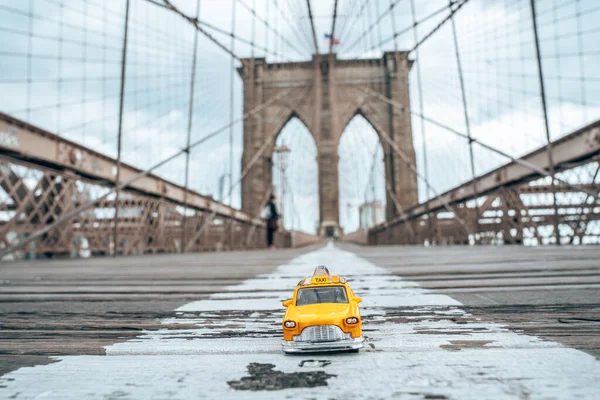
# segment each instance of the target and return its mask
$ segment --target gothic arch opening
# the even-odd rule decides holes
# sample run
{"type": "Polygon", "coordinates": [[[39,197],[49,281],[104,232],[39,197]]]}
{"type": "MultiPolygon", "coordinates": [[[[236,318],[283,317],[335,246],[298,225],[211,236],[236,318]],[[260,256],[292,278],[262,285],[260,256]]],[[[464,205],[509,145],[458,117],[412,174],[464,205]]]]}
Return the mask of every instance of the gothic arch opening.
{"type": "Polygon", "coordinates": [[[298,117],[293,116],[282,129],[277,138],[272,156],[272,187],[277,199],[277,204],[282,215],[282,223],[286,230],[299,230],[316,235],[319,223],[319,202],[318,179],[317,146],[309,130],[298,117]]]}
{"type": "Polygon", "coordinates": [[[349,122],[342,133],[338,145],[339,200],[340,224],[343,229],[344,233],[350,233],[362,228],[368,228],[385,220],[386,193],[384,159],[384,154],[378,134],[371,124],[358,112],[349,122]]]}

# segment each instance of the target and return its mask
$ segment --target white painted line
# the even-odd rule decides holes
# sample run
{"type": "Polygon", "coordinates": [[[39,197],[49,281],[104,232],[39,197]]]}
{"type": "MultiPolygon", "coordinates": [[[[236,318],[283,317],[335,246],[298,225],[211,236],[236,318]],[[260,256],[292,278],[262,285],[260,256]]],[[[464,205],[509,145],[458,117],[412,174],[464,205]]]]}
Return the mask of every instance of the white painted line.
{"type": "Polygon", "coordinates": [[[80,356],[60,357],[59,363],[20,369],[0,378],[0,398],[7,398],[18,393],[18,399],[78,399],[131,398],[136,399],[261,398],[373,398],[443,396],[450,398],[595,398],[600,391],[600,362],[588,354],[531,336],[514,333],[499,324],[479,321],[460,308],[460,303],[446,295],[434,294],[412,282],[388,275],[386,271],[350,253],[330,247],[299,257],[270,274],[246,281],[206,300],[189,303],[179,308],[176,317],[163,320],[167,324],[196,325],[193,329],[165,329],[145,333],[140,338],[106,347],[108,356],[80,356]],[[364,333],[368,340],[366,350],[354,355],[285,356],[280,349],[282,308],[279,301],[288,296],[297,282],[310,275],[317,264],[325,264],[332,273],[347,277],[356,293],[363,298],[364,333]],[[336,376],[326,380],[327,387],[285,389],[281,391],[235,391],[226,382],[237,381],[249,374],[247,368],[251,363],[272,364],[279,374],[318,371],[336,376]],[[330,364],[323,366],[313,361],[301,367],[301,361],[310,359],[327,360],[330,364]]]}

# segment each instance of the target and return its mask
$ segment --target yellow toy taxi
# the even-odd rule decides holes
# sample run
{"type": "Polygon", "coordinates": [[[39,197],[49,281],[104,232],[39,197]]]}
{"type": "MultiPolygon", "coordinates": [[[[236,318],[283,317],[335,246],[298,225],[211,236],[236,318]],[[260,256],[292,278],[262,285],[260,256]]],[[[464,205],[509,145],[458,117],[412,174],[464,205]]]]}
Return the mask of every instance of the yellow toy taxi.
{"type": "Polygon", "coordinates": [[[283,301],[282,305],[287,308],[282,324],[283,334],[282,348],[285,353],[296,353],[342,351],[352,351],[356,352],[363,347],[362,324],[358,304],[363,300],[356,296],[344,278],[337,276],[331,276],[328,270],[323,266],[317,266],[311,278],[307,278],[299,282],[291,299],[283,301]]]}

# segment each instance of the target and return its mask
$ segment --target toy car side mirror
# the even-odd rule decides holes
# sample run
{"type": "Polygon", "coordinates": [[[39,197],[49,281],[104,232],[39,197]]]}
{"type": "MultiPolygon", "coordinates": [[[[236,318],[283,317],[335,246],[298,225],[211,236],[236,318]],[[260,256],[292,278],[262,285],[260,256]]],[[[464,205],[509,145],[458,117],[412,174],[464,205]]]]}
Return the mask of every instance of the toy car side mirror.
{"type": "Polygon", "coordinates": [[[356,303],[360,303],[362,302],[362,298],[360,297],[355,297],[354,300],[356,303]]]}
{"type": "Polygon", "coordinates": [[[292,299],[290,299],[283,301],[282,304],[284,307],[287,307],[291,305],[292,303],[292,299]]]}

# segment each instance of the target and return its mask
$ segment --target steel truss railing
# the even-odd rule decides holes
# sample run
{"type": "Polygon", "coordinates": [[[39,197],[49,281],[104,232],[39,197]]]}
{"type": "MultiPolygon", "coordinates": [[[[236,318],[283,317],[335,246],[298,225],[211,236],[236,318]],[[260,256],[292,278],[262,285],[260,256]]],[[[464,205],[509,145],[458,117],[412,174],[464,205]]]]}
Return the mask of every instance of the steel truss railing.
{"type": "MultiPolygon", "coordinates": [[[[551,143],[555,154],[554,164],[556,176],[553,185],[551,179],[514,161],[452,189],[410,209],[400,218],[372,228],[369,232],[369,245],[393,244],[521,244],[529,245],[556,244],[556,236],[562,244],[600,244],[600,204],[590,193],[600,194],[600,120],[551,143]],[[467,234],[457,221],[456,216],[446,211],[444,204],[449,204],[463,221],[468,224],[471,234],[467,234]],[[473,187],[478,187],[479,193],[473,191],[473,187]],[[558,233],[554,230],[558,224],[558,233]]],[[[518,161],[533,165],[545,171],[549,170],[545,146],[522,157],[518,161]]]]}
{"type": "MultiPolygon", "coordinates": [[[[0,115],[0,130],[14,141],[0,144],[0,245],[4,250],[23,242],[22,247],[6,255],[5,259],[102,256],[107,255],[129,255],[153,253],[182,252],[187,243],[187,251],[208,251],[265,248],[265,226],[262,221],[190,190],[124,164],[120,165],[122,175],[131,182],[119,190],[119,198],[115,192],[115,185],[111,178],[117,161],[6,115],[0,115]],[[138,176],[137,181],[126,178],[138,176]]],[[[280,232],[276,238],[279,247],[291,247],[291,237],[289,232],[280,232]]]]}

